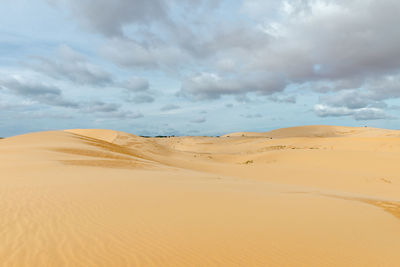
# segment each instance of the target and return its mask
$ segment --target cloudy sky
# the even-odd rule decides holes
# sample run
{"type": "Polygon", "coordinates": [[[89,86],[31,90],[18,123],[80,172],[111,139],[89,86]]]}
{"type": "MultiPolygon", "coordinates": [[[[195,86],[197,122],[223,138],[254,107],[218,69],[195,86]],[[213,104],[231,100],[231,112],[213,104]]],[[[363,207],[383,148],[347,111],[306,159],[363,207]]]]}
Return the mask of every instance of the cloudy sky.
{"type": "Polygon", "coordinates": [[[217,135],[234,131],[265,131],[275,128],[300,125],[321,124],[356,126],[370,126],[397,129],[400,121],[400,1],[394,0],[163,0],[1,0],[0,5],[0,136],[9,136],[34,131],[73,128],[108,128],[144,135],[217,135]]]}

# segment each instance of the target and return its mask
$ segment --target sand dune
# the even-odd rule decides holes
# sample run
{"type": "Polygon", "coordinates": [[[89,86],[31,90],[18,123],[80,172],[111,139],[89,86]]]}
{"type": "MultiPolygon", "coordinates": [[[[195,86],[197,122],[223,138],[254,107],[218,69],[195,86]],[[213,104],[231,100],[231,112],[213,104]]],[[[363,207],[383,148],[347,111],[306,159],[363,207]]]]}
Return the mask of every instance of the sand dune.
{"type": "Polygon", "coordinates": [[[72,130],[35,133],[2,139],[0,145],[0,266],[400,266],[400,226],[400,132],[366,127],[358,128],[330,126],[306,126],[274,130],[266,133],[233,133],[220,138],[206,137],[143,138],[135,135],[109,130],[72,130]]]}
{"type": "Polygon", "coordinates": [[[248,132],[240,132],[228,134],[222,137],[235,137],[239,136],[256,137],[284,138],[297,137],[307,137],[311,138],[320,137],[351,137],[349,136],[357,137],[382,137],[386,136],[395,137],[400,137],[400,131],[367,127],[348,127],[338,126],[316,125],[309,125],[311,126],[306,126],[283,128],[274,130],[267,132],[262,133],[248,132]]]}

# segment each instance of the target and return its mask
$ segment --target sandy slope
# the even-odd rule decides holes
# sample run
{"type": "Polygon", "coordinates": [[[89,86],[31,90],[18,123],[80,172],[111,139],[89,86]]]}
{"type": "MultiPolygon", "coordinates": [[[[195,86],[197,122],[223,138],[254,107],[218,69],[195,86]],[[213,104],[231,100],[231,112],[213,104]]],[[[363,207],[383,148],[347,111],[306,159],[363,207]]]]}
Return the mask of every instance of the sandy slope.
{"type": "Polygon", "coordinates": [[[267,133],[238,133],[219,138],[193,137],[159,138],[145,138],[109,130],[75,130],[34,133],[0,140],[0,266],[400,266],[400,133],[396,131],[378,129],[323,126],[309,126],[275,130],[267,133]]]}

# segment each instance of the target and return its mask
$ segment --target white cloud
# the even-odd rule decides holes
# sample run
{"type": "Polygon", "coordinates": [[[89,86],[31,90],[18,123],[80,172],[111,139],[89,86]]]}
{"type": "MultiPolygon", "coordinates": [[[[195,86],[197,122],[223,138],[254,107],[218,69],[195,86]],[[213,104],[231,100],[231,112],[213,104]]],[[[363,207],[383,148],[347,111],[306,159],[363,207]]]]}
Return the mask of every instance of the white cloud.
{"type": "Polygon", "coordinates": [[[350,109],[346,107],[334,107],[321,104],[314,105],[314,111],[318,116],[323,117],[331,117],[352,116],[356,120],[371,120],[388,119],[393,118],[386,114],[382,109],[369,107],[368,108],[364,108],[350,109]]]}

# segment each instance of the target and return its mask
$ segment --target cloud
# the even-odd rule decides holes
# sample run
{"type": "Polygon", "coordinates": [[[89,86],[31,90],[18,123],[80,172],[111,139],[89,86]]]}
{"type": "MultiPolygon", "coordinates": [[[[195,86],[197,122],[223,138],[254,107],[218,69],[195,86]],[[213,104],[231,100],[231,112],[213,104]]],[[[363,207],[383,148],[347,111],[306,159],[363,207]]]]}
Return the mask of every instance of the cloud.
{"type": "Polygon", "coordinates": [[[350,109],[346,107],[333,107],[320,104],[314,105],[314,111],[318,116],[323,117],[331,117],[352,116],[356,120],[371,120],[388,119],[393,118],[386,114],[382,109],[369,107],[367,108],[350,109]]]}
{"type": "MultiPolygon", "coordinates": [[[[386,76],[400,72],[400,55],[397,48],[400,44],[400,38],[395,37],[396,26],[400,21],[394,10],[400,10],[400,1],[387,1],[367,0],[368,4],[363,1],[354,0],[348,1],[273,1],[249,0],[243,2],[242,11],[248,14],[255,20],[260,31],[254,30],[251,25],[244,24],[244,27],[255,34],[250,36],[239,34],[241,42],[228,38],[219,38],[235,32],[239,28],[228,29],[228,33],[216,37],[208,43],[213,43],[212,55],[223,56],[223,59],[215,59],[216,70],[232,69],[236,61],[241,63],[230,76],[215,72],[208,76],[202,75],[184,81],[182,90],[198,98],[216,98],[221,95],[238,94],[249,92],[262,92],[268,94],[281,91],[289,84],[305,84],[309,86],[319,83],[332,90],[352,89],[362,91],[361,86],[373,86],[372,78],[381,79],[386,76]],[[247,75],[261,70],[268,75],[266,79],[252,78],[258,81],[257,86],[248,83],[246,79],[247,75]],[[246,44],[246,40],[252,40],[251,44],[246,44]]],[[[385,94],[383,89],[374,91],[376,95],[389,95],[399,97],[391,90],[389,94],[385,94]]],[[[271,97],[271,100],[281,101],[277,98],[271,97]]],[[[216,27],[215,32],[219,31],[221,27],[216,27]]],[[[295,102],[293,98],[287,101],[295,102]]],[[[320,90],[321,94],[327,90],[320,90]]]]}
{"type": "Polygon", "coordinates": [[[162,111],[166,111],[175,110],[180,108],[180,106],[173,104],[168,104],[162,107],[161,108],[160,110],[162,111]]]}
{"type": "MultiPolygon", "coordinates": [[[[88,96],[94,87],[120,88],[123,99],[137,104],[154,102],[157,94],[151,91],[164,86],[163,95],[167,96],[173,91],[191,100],[206,102],[224,97],[224,101],[231,102],[235,100],[246,103],[235,108],[246,108],[249,101],[257,108],[258,98],[284,104],[311,101],[315,114],[321,117],[346,116],[357,120],[391,118],[386,112],[398,112],[390,109],[395,103],[391,100],[400,98],[400,37],[398,33],[400,2],[396,0],[271,0],[214,1],[210,0],[84,0],[47,0],[60,4],[60,15],[66,15],[77,20],[77,31],[85,30],[95,34],[79,33],[75,37],[85,36],[85,40],[68,40],[69,46],[63,45],[52,55],[36,57],[29,67],[42,75],[45,82],[18,80],[23,86],[1,83],[5,91],[45,105],[72,107],[79,111],[89,111],[101,116],[106,113],[116,117],[136,116],[120,110],[125,103],[104,103],[116,96],[113,90],[103,90],[90,101],[69,100],[63,95],[88,96]],[[76,92],[87,88],[88,92],[76,92]],[[295,95],[303,96],[297,100],[295,95]]],[[[45,44],[38,50],[42,51],[59,43],[58,38],[48,37],[55,42],[45,44]]],[[[154,108],[165,111],[173,109],[160,99],[160,106],[154,108]]],[[[201,109],[213,109],[218,103],[211,107],[203,103],[201,109]]],[[[225,105],[220,100],[219,107],[225,105]]]]}
{"type": "Polygon", "coordinates": [[[258,113],[254,114],[252,114],[242,115],[242,116],[249,119],[256,118],[261,118],[263,117],[262,114],[258,113]]]}
{"type": "Polygon", "coordinates": [[[279,97],[275,95],[268,97],[269,100],[274,102],[281,103],[286,103],[295,104],[297,100],[296,101],[296,96],[279,97]]]}
{"type": "Polygon", "coordinates": [[[72,114],[64,113],[53,112],[51,113],[44,111],[39,111],[23,111],[18,113],[17,116],[19,118],[24,119],[22,118],[37,119],[49,119],[49,118],[53,119],[64,120],[73,119],[74,117],[72,114]]]}
{"type": "Polygon", "coordinates": [[[121,110],[121,105],[116,103],[107,103],[100,101],[94,101],[92,102],[86,103],[82,103],[81,106],[80,110],[93,114],[97,114],[94,116],[99,116],[99,114],[102,118],[119,119],[138,119],[144,117],[144,115],[140,112],[135,112],[128,110],[121,110]]]}
{"type": "Polygon", "coordinates": [[[353,115],[354,113],[354,111],[348,108],[344,107],[333,107],[321,104],[318,104],[314,106],[314,111],[318,116],[323,117],[336,117],[353,115]]]}
{"type": "Polygon", "coordinates": [[[80,22],[89,29],[109,37],[117,37],[125,35],[124,28],[128,25],[153,26],[159,24],[170,27],[176,27],[173,16],[181,12],[183,16],[187,12],[206,14],[208,10],[217,8],[222,0],[130,0],[116,0],[111,2],[107,0],[88,0],[84,1],[76,0],[47,0],[53,3],[60,3],[69,8],[80,22]]]}
{"type": "Polygon", "coordinates": [[[111,103],[105,103],[101,101],[95,101],[82,105],[84,104],[81,105],[83,110],[84,110],[88,112],[116,112],[118,109],[119,111],[120,106],[119,104],[111,103]]]}
{"type": "Polygon", "coordinates": [[[150,103],[154,102],[155,99],[152,96],[148,95],[141,94],[139,95],[133,96],[127,99],[127,101],[132,102],[139,104],[144,103],[150,103]]]}
{"type": "Polygon", "coordinates": [[[175,66],[187,60],[187,53],[196,53],[198,29],[205,21],[200,20],[213,10],[217,8],[221,0],[136,0],[116,0],[111,2],[107,0],[88,0],[84,1],[74,0],[50,0],[53,2],[58,3],[72,11],[73,16],[87,29],[101,34],[109,40],[100,49],[100,53],[106,58],[120,66],[130,68],[134,67],[151,68],[158,68],[171,65],[175,66]],[[188,12],[195,16],[187,16],[188,12]]]}
{"type": "Polygon", "coordinates": [[[121,87],[126,89],[131,92],[138,92],[145,91],[149,89],[149,82],[145,79],[138,77],[133,77],[128,80],[121,82],[120,85],[121,87]]]}
{"type": "Polygon", "coordinates": [[[59,88],[55,86],[37,82],[35,81],[25,80],[21,78],[14,78],[10,77],[5,79],[0,80],[0,88],[6,89],[11,93],[18,96],[30,99],[37,102],[48,105],[61,107],[72,108],[78,108],[79,104],[75,102],[68,100],[63,97],[62,92],[59,88]]]}
{"type": "Polygon", "coordinates": [[[248,92],[270,93],[282,91],[285,87],[285,82],[281,79],[270,78],[268,74],[261,75],[251,74],[245,77],[221,77],[220,75],[213,73],[199,73],[201,74],[194,75],[188,78],[183,82],[180,94],[192,96],[197,99],[216,99],[223,95],[229,95],[242,94],[248,92]]]}
{"type": "MultiPolygon", "coordinates": [[[[23,99],[28,99],[34,102],[32,103],[25,101],[17,105],[15,104],[11,105],[0,102],[0,109],[4,109],[4,108],[23,111],[34,104],[35,102],[55,107],[70,108],[88,114],[100,114],[104,117],[113,118],[123,118],[134,119],[142,117],[144,116],[140,113],[121,110],[121,104],[115,103],[106,103],[98,100],[86,102],[82,101],[72,101],[64,98],[62,90],[55,86],[43,83],[40,83],[19,77],[17,78],[13,77],[9,77],[6,79],[0,79],[0,90],[4,90],[7,92],[20,97],[23,99]]],[[[46,113],[38,111],[34,114],[40,114],[41,117],[44,117],[46,113]]],[[[53,117],[52,114],[48,114],[48,118],[53,117]]]]}
{"type": "Polygon", "coordinates": [[[191,123],[202,123],[206,122],[206,118],[204,117],[201,117],[197,118],[190,120],[191,123]]]}
{"type": "Polygon", "coordinates": [[[103,56],[116,64],[123,67],[134,67],[153,68],[157,67],[157,59],[154,54],[154,52],[133,40],[115,38],[110,40],[107,44],[101,47],[100,52],[103,56]],[[126,52],[129,51],[129,53],[126,52]]]}
{"type": "Polygon", "coordinates": [[[153,42],[150,44],[143,44],[138,41],[127,38],[115,38],[111,39],[99,49],[100,54],[104,57],[120,67],[129,68],[156,69],[162,68],[166,69],[171,68],[175,68],[183,62],[189,60],[184,51],[182,51],[177,47],[160,42],[153,42]]]}
{"type": "Polygon", "coordinates": [[[101,86],[112,84],[113,80],[111,74],[105,71],[96,65],[90,63],[86,57],[82,54],[65,45],[61,45],[57,50],[55,54],[48,58],[42,57],[36,57],[34,62],[29,64],[33,69],[46,75],[56,79],[67,80],[77,84],[101,86]]]}
{"type": "Polygon", "coordinates": [[[122,81],[124,82],[119,83],[119,86],[125,89],[124,96],[125,101],[130,102],[132,102],[138,104],[147,103],[151,103],[155,101],[154,97],[148,94],[144,93],[148,91],[150,86],[149,87],[149,82],[145,79],[137,77],[133,77],[128,80],[122,81]]]}
{"type": "Polygon", "coordinates": [[[333,95],[328,95],[320,97],[320,101],[332,106],[342,106],[346,107],[350,109],[354,109],[363,108],[368,106],[374,101],[364,92],[360,92],[356,90],[349,90],[345,91],[342,91],[333,95]]]}
{"type": "MultiPolygon", "coordinates": [[[[135,76],[134,76],[129,79],[121,81],[114,79],[112,74],[105,71],[97,65],[90,63],[86,57],[82,54],[65,45],[61,45],[53,56],[47,58],[43,57],[35,57],[35,61],[28,64],[31,69],[53,79],[72,82],[77,85],[85,85],[105,87],[106,86],[118,88],[126,90],[129,94],[131,93],[147,91],[150,86],[148,80],[135,76]]],[[[140,96],[132,98],[134,102],[152,102],[154,99],[147,96],[140,96]]]]}
{"type": "MultiPolygon", "coordinates": [[[[149,103],[154,101],[154,97],[147,95],[135,95],[135,93],[148,91],[150,87],[148,80],[140,77],[134,76],[128,79],[120,81],[114,78],[112,74],[103,70],[98,66],[89,62],[86,56],[74,50],[68,46],[63,45],[58,47],[56,53],[50,57],[35,57],[35,61],[28,63],[30,69],[52,79],[63,82],[67,81],[73,83],[78,86],[112,87],[121,89],[124,91],[127,101],[131,101],[135,103],[149,103]]],[[[95,100],[90,103],[80,103],[73,104],[59,98],[57,104],[79,108],[79,107],[90,112],[96,112],[102,109],[110,111],[114,111],[118,108],[113,104],[106,104],[95,100]]],[[[56,103],[54,96],[49,102],[56,103]]]]}
{"type": "Polygon", "coordinates": [[[371,120],[388,119],[392,118],[392,117],[386,114],[383,110],[375,108],[364,108],[357,110],[353,117],[357,120],[371,120]]]}
{"type": "Polygon", "coordinates": [[[139,112],[125,111],[115,111],[111,112],[104,114],[104,117],[108,118],[125,119],[136,119],[143,118],[144,116],[143,114],[139,112]]]}
{"type": "Polygon", "coordinates": [[[385,75],[387,76],[379,77],[369,78],[362,84],[360,88],[335,91],[329,93],[321,96],[319,100],[320,104],[315,106],[314,109],[315,113],[320,116],[331,116],[352,115],[357,120],[380,119],[387,119],[392,117],[385,114],[384,109],[391,109],[385,101],[391,99],[400,98],[400,75],[385,75]]]}
{"type": "MultiPolygon", "coordinates": [[[[34,103],[35,102],[23,100],[19,102],[13,102],[11,103],[7,101],[2,100],[1,102],[0,100],[0,110],[4,112],[6,111],[10,111],[12,112],[16,111],[21,112],[28,110],[35,109],[35,107],[33,107],[34,103]]],[[[0,89],[1,91],[1,86],[0,89]]]]}
{"type": "Polygon", "coordinates": [[[400,43],[400,38],[392,38],[396,28],[388,25],[395,25],[400,20],[393,10],[400,10],[400,2],[391,0],[387,1],[370,0],[364,1],[357,0],[343,1],[330,1],[326,0],[316,1],[281,1],[278,9],[280,15],[277,20],[271,20],[271,16],[267,21],[257,17],[265,32],[275,37],[276,41],[258,53],[260,60],[265,60],[268,52],[270,60],[260,64],[268,68],[274,67],[285,72],[292,81],[301,82],[305,80],[328,79],[333,80],[383,74],[398,69],[400,65],[398,60],[400,56],[396,51],[400,43]],[[273,28],[278,30],[271,32],[273,28]]]}
{"type": "Polygon", "coordinates": [[[400,24],[400,18],[397,14],[400,9],[400,2],[396,0],[351,0],[347,1],[335,0],[307,0],[285,1],[244,0],[235,5],[223,5],[223,1],[131,0],[116,0],[111,2],[107,0],[53,0],[53,2],[64,2],[83,25],[107,38],[107,42],[100,50],[104,57],[121,66],[128,67],[158,68],[168,65],[167,71],[178,71],[182,68],[189,71],[202,73],[186,76],[183,80],[182,91],[197,98],[217,98],[221,95],[260,92],[267,94],[282,91],[289,84],[328,82],[333,86],[338,83],[357,80],[362,82],[370,76],[388,75],[400,70],[400,55],[397,50],[400,44],[396,25],[400,24]]]}
{"type": "Polygon", "coordinates": [[[99,32],[107,36],[118,36],[123,35],[123,27],[128,24],[134,23],[143,24],[151,23],[155,20],[163,21],[167,20],[166,8],[165,1],[161,0],[117,0],[113,1],[103,0],[89,0],[85,1],[73,0],[68,0],[64,1],[60,0],[52,0],[52,2],[66,2],[67,4],[72,10],[75,16],[88,28],[97,32],[99,32]]]}

